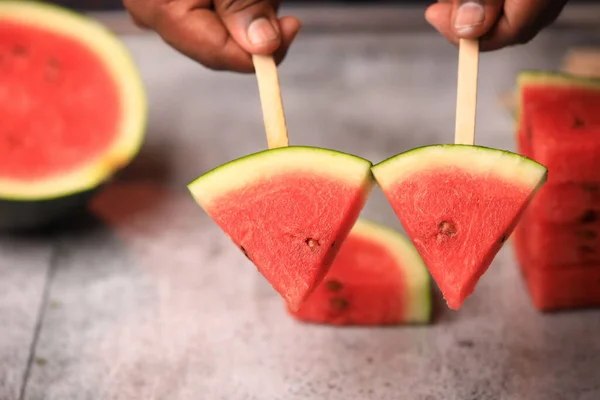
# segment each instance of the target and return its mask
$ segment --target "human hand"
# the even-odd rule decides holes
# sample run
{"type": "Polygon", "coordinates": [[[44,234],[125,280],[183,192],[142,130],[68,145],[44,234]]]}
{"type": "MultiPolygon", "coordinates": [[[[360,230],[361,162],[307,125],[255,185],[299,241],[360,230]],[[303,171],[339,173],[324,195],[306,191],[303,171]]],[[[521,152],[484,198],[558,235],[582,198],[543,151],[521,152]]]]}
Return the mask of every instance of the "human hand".
{"type": "Polygon", "coordinates": [[[438,3],[431,5],[427,10],[425,16],[426,20],[451,42],[457,44],[460,38],[471,39],[480,38],[480,51],[496,50],[507,46],[526,43],[533,39],[540,31],[555,21],[566,4],[568,0],[438,0],[438,3]]]}
{"type": "Polygon", "coordinates": [[[185,55],[211,69],[239,72],[254,72],[251,54],[272,54],[278,64],[285,56],[291,43],[300,29],[300,22],[292,17],[278,18],[277,13],[280,1],[271,0],[123,0],[124,5],[135,23],[140,27],[156,31],[166,43],[185,55]]]}

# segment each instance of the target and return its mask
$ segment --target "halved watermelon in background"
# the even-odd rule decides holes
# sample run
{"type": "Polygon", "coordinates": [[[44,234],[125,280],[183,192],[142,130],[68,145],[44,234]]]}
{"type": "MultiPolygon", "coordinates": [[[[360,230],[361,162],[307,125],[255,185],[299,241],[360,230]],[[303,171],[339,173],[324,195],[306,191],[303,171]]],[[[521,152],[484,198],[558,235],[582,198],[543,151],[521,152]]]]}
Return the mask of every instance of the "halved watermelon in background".
{"type": "Polygon", "coordinates": [[[118,38],[96,21],[57,6],[27,1],[1,1],[0,9],[0,228],[28,228],[42,225],[59,218],[74,209],[90,196],[93,190],[132,160],[141,145],[145,131],[147,104],[143,84],[128,51],[118,38]]]}
{"type": "Polygon", "coordinates": [[[512,232],[523,210],[546,179],[547,171],[544,166],[530,159],[511,152],[477,146],[448,144],[422,147],[397,155],[374,166],[372,172],[442,292],[450,309],[458,309],[474,289],[480,277],[488,268],[495,256],[512,232]]]}
{"type": "Polygon", "coordinates": [[[386,325],[430,322],[431,315],[431,290],[429,273],[418,253],[410,241],[398,232],[370,221],[361,218],[356,223],[341,248],[330,270],[322,282],[297,311],[287,309],[292,316],[304,322],[338,325],[386,325]]]}
{"type": "Polygon", "coordinates": [[[320,283],[334,259],[340,247],[359,215],[374,185],[370,168],[372,162],[355,156],[335,151],[311,147],[289,146],[255,153],[230,162],[204,174],[188,185],[190,192],[197,202],[256,266],[261,273],[284,298],[292,309],[297,309],[314,288],[320,283]]]}

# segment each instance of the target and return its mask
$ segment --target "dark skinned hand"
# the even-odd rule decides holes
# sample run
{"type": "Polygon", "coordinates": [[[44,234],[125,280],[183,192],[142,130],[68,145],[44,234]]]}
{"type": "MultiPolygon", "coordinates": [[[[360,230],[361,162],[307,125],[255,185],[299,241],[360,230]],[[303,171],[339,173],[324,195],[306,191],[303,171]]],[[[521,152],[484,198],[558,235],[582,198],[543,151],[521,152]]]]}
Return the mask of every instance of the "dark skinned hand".
{"type": "Polygon", "coordinates": [[[300,28],[300,23],[296,18],[290,17],[278,18],[277,13],[280,1],[265,0],[123,0],[124,5],[135,23],[140,27],[156,31],[165,42],[180,52],[211,69],[239,72],[254,72],[251,54],[273,54],[278,64],[284,58],[290,45],[300,28]]]}
{"type": "MultiPolygon", "coordinates": [[[[279,0],[123,0],[124,4],[135,23],[140,27],[153,30],[159,34],[164,41],[180,52],[210,69],[240,72],[254,72],[251,54],[273,54],[278,64],[282,61],[300,28],[300,22],[294,17],[278,17],[279,0]]],[[[526,43],[535,37],[539,31],[554,22],[568,0],[440,0],[428,8],[425,15],[426,20],[452,43],[457,44],[460,38],[481,38],[481,51],[497,50],[507,46],[526,43]]]]}
{"type": "Polygon", "coordinates": [[[441,0],[427,8],[425,16],[427,21],[432,25],[447,39],[452,43],[457,44],[460,38],[471,39],[479,38],[481,51],[497,50],[508,46],[527,43],[535,37],[538,33],[556,20],[568,0],[441,0]]]}

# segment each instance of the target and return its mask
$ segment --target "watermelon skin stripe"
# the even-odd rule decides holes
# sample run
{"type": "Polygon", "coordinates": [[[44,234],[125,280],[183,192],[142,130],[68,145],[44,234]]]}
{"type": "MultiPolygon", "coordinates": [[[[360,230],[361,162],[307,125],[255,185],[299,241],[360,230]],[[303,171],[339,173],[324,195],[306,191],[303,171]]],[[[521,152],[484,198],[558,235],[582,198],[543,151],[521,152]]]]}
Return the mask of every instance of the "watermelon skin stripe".
{"type": "Polygon", "coordinates": [[[0,1],[0,22],[5,19],[14,22],[30,25],[39,29],[47,29],[55,33],[79,40],[100,58],[116,83],[121,103],[121,121],[115,141],[104,155],[68,173],[34,181],[23,181],[7,178],[0,178],[0,199],[7,201],[26,201],[30,202],[59,199],[63,197],[92,190],[106,181],[117,171],[127,165],[138,152],[143,141],[146,128],[148,107],[145,88],[138,70],[127,48],[112,32],[95,20],[58,6],[32,1],[0,1]]]}
{"type": "Polygon", "coordinates": [[[425,146],[413,149],[383,161],[372,168],[377,180],[381,185],[386,186],[399,183],[410,178],[412,174],[438,167],[450,165],[483,176],[490,174],[504,180],[510,180],[527,187],[534,187],[539,184],[540,174],[544,175],[548,172],[545,167],[533,160],[511,152],[480,146],[443,144],[439,145],[425,146]]]}
{"type": "Polygon", "coordinates": [[[519,131],[524,110],[522,94],[525,87],[529,86],[550,87],[581,88],[600,91],[600,79],[596,78],[580,77],[557,71],[527,70],[522,70],[517,77],[517,105],[515,113],[515,131],[519,131]]]}

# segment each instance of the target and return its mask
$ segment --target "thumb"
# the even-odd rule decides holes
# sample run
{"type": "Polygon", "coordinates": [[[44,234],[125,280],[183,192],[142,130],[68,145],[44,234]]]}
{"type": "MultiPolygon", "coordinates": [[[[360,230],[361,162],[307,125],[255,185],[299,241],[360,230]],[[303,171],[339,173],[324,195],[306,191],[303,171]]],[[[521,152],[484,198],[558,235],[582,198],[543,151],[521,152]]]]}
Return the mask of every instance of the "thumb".
{"type": "Polygon", "coordinates": [[[215,9],[231,36],[238,44],[243,49],[249,53],[254,54],[270,54],[276,51],[282,45],[282,36],[281,27],[276,12],[277,3],[272,1],[262,0],[215,0],[215,9]]]}
{"type": "Polygon", "coordinates": [[[504,0],[454,0],[451,19],[452,23],[452,29],[457,37],[468,39],[476,39],[486,34],[495,25],[501,14],[503,8],[504,0]]]}

